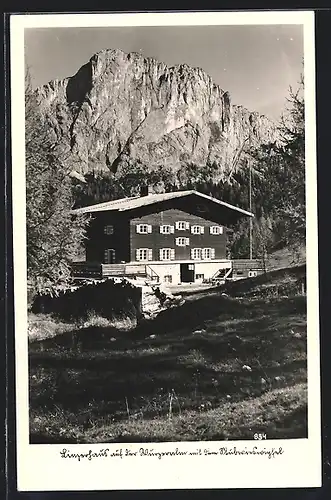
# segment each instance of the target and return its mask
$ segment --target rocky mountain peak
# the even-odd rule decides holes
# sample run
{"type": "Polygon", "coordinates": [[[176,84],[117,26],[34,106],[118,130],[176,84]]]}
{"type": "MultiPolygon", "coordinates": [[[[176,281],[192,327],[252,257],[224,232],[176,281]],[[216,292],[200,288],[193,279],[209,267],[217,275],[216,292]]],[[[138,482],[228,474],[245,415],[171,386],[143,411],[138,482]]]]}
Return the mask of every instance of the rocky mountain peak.
{"type": "Polygon", "coordinates": [[[188,163],[199,166],[216,165],[215,177],[221,178],[237,167],[247,148],[248,141],[254,145],[273,140],[277,137],[276,125],[266,117],[232,104],[229,92],[222,90],[203,69],[181,64],[172,67],[136,52],[126,53],[119,49],[106,49],[97,53],[71,77],[50,82],[36,90],[43,115],[54,140],[70,157],[76,172],[85,173],[94,170],[109,169],[115,173],[134,168],[138,165],[149,170],[169,169],[175,172],[188,163]]]}

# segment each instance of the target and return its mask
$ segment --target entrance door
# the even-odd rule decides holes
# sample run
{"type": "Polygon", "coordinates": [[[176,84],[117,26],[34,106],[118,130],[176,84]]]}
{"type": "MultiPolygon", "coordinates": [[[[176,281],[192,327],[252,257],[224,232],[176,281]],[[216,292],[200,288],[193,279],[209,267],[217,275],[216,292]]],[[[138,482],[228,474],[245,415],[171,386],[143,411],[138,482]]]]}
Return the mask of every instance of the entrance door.
{"type": "Polygon", "coordinates": [[[111,264],[115,263],[115,250],[113,249],[106,249],[104,252],[104,263],[107,264],[111,264]]]}
{"type": "Polygon", "coordinates": [[[185,264],[180,264],[180,276],[181,282],[187,283],[191,283],[195,281],[195,265],[190,263],[183,263],[185,264]]]}

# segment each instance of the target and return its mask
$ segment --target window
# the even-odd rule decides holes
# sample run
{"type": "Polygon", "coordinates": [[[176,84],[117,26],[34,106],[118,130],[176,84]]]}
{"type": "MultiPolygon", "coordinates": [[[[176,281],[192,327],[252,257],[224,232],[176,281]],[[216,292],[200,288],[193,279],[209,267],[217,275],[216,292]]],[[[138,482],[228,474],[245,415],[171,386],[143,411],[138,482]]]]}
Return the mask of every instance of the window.
{"type": "Polygon", "coordinates": [[[194,264],[189,264],[188,267],[189,272],[190,271],[194,271],[195,267],[194,264]]]}
{"type": "Polygon", "coordinates": [[[197,211],[201,213],[207,213],[208,211],[208,209],[206,205],[197,205],[197,211]]]}
{"type": "Polygon", "coordinates": [[[176,229],[179,230],[188,230],[189,228],[189,223],[185,221],[177,221],[175,224],[176,229]]]}
{"type": "Polygon", "coordinates": [[[221,226],[211,226],[210,229],[210,234],[216,235],[223,234],[223,227],[221,226]]]}
{"type": "Polygon", "coordinates": [[[204,274],[196,274],[196,280],[204,280],[204,274]]]}
{"type": "Polygon", "coordinates": [[[257,275],[257,271],[249,271],[248,273],[248,277],[256,277],[257,275]]]}
{"type": "Polygon", "coordinates": [[[200,248],[193,248],[191,251],[191,258],[195,260],[201,260],[202,253],[202,249],[200,248]]]}
{"type": "Polygon", "coordinates": [[[160,228],[160,233],[163,234],[169,234],[174,233],[174,226],[168,225],[161,225],[160,228]]]}
{"type": "Polygon", "coordinates": [[[145,248],[141,248],[136,250],[136,260],[139,261],[147,261],[152,260],[152,249],[145,248]]]}
{"type": "Polygon", "coordinates": [[[138,224],[136,227],[136,229],[137,233],[141,234],[145,234],[152,233],[152,226],[148,224],[138,224]]]}
{"type": "Polygon", "coordinates": [[[164,282],[168,283],[172,283],[172,275],[165,275],[164,278],[164,282]]]}
{"type": "Polygon", "coordinates": [[[173,260],[175,257],[175,250],[170,248],[163,248],[161,249],[160,250],[160,260],[173,260]]]}
{"type": "Polygon", "coordinates": [[[109,235],[113,234],[114,232],[114,226],[112,225],[108,225],[104,226],[104,234],[109,235]]]}
{"type": "Polygon", "coordinates": [[[110,264],[115,263],[115,249],[105,249],[104,252],[104,263],[106,264],[110,264]]]}
{"type": "Polygon", "coordinates": [[[199,225],[194,225],[192,226],[191,227],[191,233],[194,234],[204,234],[204,227],[199,225]]]}
{"type": "Polygon", "coordinates": [[[209,260],[215,258],[215,249],[211,248],[204,248],[202,251],[202,259],[207,260],[209,260]]]}
{"type": "Polygon", "coordinates": [[[178,237],[177,239],[176,237],[176,245],[179,246],[186,246],[190,244],[189,239],[189,238],[182,237],[178,237]]]}

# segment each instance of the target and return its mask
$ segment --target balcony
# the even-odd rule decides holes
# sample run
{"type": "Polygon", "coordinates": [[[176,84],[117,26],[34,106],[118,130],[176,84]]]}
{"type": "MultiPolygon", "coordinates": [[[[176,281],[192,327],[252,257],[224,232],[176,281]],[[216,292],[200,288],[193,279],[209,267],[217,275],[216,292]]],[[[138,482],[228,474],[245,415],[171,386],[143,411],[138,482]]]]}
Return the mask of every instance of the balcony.
{"type": "Polygon", "coordinates": [[[159,277],[148,264],[113,264],[106,264],[82,262],[72,263],[72,273],[74,278],[93,278],[95,279],[123,277],[136,279],[137,278],[144,278],[147,280],[158,281],[159,277]]]}

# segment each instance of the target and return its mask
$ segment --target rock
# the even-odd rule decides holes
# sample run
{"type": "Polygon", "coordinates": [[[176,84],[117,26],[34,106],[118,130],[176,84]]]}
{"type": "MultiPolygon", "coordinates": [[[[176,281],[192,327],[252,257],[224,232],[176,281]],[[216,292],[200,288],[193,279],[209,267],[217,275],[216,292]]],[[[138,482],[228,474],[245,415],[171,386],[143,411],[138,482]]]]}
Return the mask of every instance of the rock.
{"type": "Polygon", "coordinates": [[[113,337],[111,338],[110,339],[111,343],[112,342],[116,341],[116,339],[117,338],[113,337]]]}
{"type": "Polygon", "coordinates": [[[226,397],[228,399],[232,398],[231,397],[231,395],[227,394],[226,397]]]}
{"type": "Polygon", "coordinates": [[[150,339],[154,339],[157,337],[155,336],[157,335],[153,334],[149,336],[150,339]]]}
{"type": "Polygon", "coordinates": [[[252,370],[252,368],[251,367],[247,365],[243,365],[242,370],[251,372],[252,370]]]}
{"type": "Polygon", "coordinates": [[[293,334],[294,338],[301,339],[302,337],[302,335],[298,332],[294,333],[293,334]]]}
{"type": "Polygon", "coordinates": [[[262,377],[260,381],[262,385],[265,385],[266,384],[266,380],[263,378],[262,377]]]}
{"type": "Polygon", "coordinates": [[[241,106],[233,105],[229,93],[223,90],[201,69],[182,64],[171,67],[152,58],[146,58],[141,54],[124,52],[118,49],[107,49],[96,53],[73,77],[52,81],[34,91],[46,124],[60,153],[69,151],[68,164],[79,164],[79,173],[84,174],[97,170],[111,171],[118,176],[125,171],[134,170],[137,165],[144,165],[149,172],[162,170],[172,182],[176,172],[189,178],[190,170],[183,166],[187,162],[205,168],[207,163],[220,165],[213,173],[213,181],[222,180],[232,172],[234,160],[250,135],[252,147],[278,139],[277,125],[263,115],[249,111],[241,106]]]}
{"type": "Polygon", "coordinates": [[[278,382],[282,381],[282,377],[278,376],[274,377],[274,379],[277,383],[278,382]]]}
{"type": "Polygon", "coordinates": [[[200,334],[205,334],[206,332],[206,330],[204,329],[199,329],[201,330],[197,330],[193,331],[193,335],[200,334]]]}

